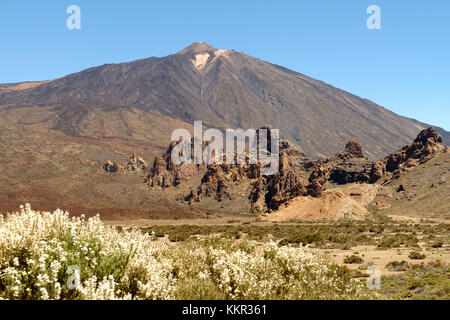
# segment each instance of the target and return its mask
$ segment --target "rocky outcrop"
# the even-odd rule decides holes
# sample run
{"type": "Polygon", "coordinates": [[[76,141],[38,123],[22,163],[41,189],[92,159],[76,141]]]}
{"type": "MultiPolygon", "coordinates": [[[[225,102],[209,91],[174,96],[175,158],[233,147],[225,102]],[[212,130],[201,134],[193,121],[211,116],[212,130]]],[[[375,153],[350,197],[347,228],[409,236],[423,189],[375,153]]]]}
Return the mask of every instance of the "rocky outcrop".
{"type": "Polygon", "coordinates": [[[184,199],[190,203],[199,202],[204,196],[209,197],[214,196],[216,200],[221,201],[227,199],[232,200],[232,197],[229,192],[230,188],[239,188],[239,182],[244,179],[252,180],[257,179],[260,175],[260,170],[261,166],[258,164],[242,164],[238,165],[224,164],[212,164],[207,166],[206,171],[201,180],[201,184],[194,193],[193,191],[184,199]]]}
{"type": "Polygon", "coordinates": [[[330,172],[329,168],[322,163],[319,162],[314,168],[312,173],[310,177],[309,176],[308,194],[314,197],[319,197],[322,195],[325,183],[326,183],[329,178],[330,174],[330,172]]]}
{"type": "Polygon", "coordinates": [[[288,201],[293,198],[307,193],[307,184],[300,176],[293,166],[292,160],[285,152],[281,152],[280,157],[280,163],[279,170],[275,175],[266,177],[267,181],[266,187],[267,191],[265,196],[268,208],[274,210],[278,209],[280,205],[288,201]]]}
{"type": "Polygon", "coordinates": [[[308,194],[314,197],[320,197],[322,195],[327,183],[339,184],[339,185],[358,182],[363,183],[374,183],[382,176],[379,176],[380,171],[379,164],[370,161],[365,158],[363,153],[361,144],[355,141],[351,140],[346,145],[344,151],[341,152],[332,157],[317,162],[313,168],[313,170],[309,178],[308,194]]]}
{"type": "Polygon", "coordinates": [[[112,173],[116,173],[122,170],[122,166],[118,163],[116,162],[108,161],[103,165],[103,169],[107,172],[112,173]]]}
{"type": "Polygon", "coordinates": [[[343,185],[344,184],[359,182],[362,183],[368,183],[370,180],[370,172],[372,165],[372,163],[368,161],[359,161],[351,159],[343,163],[335,166],[331,168],[330,172],[330,176],[329,180],[337,184],[343,185]]]}
{"type": "MultiPolygon", "coordinates": [[[[313,160],[305,158],[303,153],[296,149],[291,147],[287,141],[280,141],[280,163],[278,172],[274,175],[268,176],[261,176],[261,164],[258,160],[257,163],[231,164],[224,163],[220,164],[203,165],[201,170],[198,165],[196,175],[201,175],[201,183],[182,198],[190,204],[201,201],[206,197],[212,197],[218,201],[233,200],[232,191],[237,191],[241,189],[244,182],[251,187],[248,197],[250,201],[252,212],[260,212],[267,209],[275,210],[283,203],[299,195],[307,194],[307,181],[301,177],[300,173],[315,166],[313,160]]],[[[172,143],[164,155],[156,157],[145,182],[151,187],[160,187],[165,188],[174,187],[185,181],[183,173],[196,165],[185,165],[177,166],[172,163],[170,157],[171,152],[176,143],[172,143]]],[[[269,136],[271,128],[266,128],[269,136]]],[[[247,160],[250,155],[246,151],[247,160]]]]}
{"type": "Polygon", "coordinates": [[[439,154],[443,152],[448,152],[448,147],[442,144],[442,138],[438,135],[433,127],[428,127],[430,128],[421,131],[413,142],[412,144],[404,146],[399,150],[387,156],[383,162],[386,174],[390,174],[383,184],[387,184],[394,180],[399,178],[403,174],[419,164],[422,164],[432,159],[439,154]]]}
{"type": "Polygon", "coordinates": [[[441,143],[442,139],[436,133],[432,127],[420,132],[414,142],[391,154],[383,161],[368,161],[364,156],[361,145],[355,141],[349,141],[343,151],[330,158],[320,161],[315,166],[313,172],[309,179],[310,184],[308,185],[309,194],[315,197],[321,196],[327,182],[334,183],[339,185],[358,182],[361,183],[375,183],[392,172],[392,175],[385,183],[400,176],[402,172],[418,164],[423,163],[431,159],[440,152],[445,152],[448,148],[441,143]]]}
{"type": "Polygon", "coordinates": [[[431,159],[436,154],[447,150],[447,147],[442,144],[442,138],[438,136],[433,127],[428,128],[428,129],[421,131],[412,144],[405,146],[399,150],[391,154],[385,159],[386,167],[386,171],[391,172],[396,176],[406,169],[420,163],[423,163],[431,159]]]}
{"type": "Polygon", "coordinates": [[[384,163],[378,161],[374,161],[372,164],[372,165],[369,176],[370,178],[369,182],[371,183],[375,183],[385,175],[385,167],[384,163]]]}
{"type": "MultiPolygon", "coordinates": [[[[355,141],[349,141],[344,150],[333,157],[320,161],[316,161],[306,158],[302,152],[291,147],[287,141],[281,141],[280,146],[279,170],[276,174],[268,176],[261,176],[261,164],[214,164],[206,166],[205,171],[200,171],[196,174],[202,174],[201,183],[185,196],[184,200],[191,204],[202,201],[206,197],[213,197],[218,201],[233,200],[232,191],[239,189],[242,181],[247,181],[251,186],[251,190],[248,196],[253,213],[276,210],[283,204],[296,197],[310,195],[314,197],[321,197],[328,183],[343,184],[355,182],[366,182],[378,180],[382,170],[377,163],[373,163],[364,158],[361,145],[355,141]]],[[[156,158],[147,178],[148,185],[152,187],[159,186],[165,188],[179,185],[183,180],[181,172],[186,165],[174,166],[170,159],[170,152],[175,144],[173,143],[164,155],[156,158]]],[[[270,127],[267,133],[270,134],[270,127]]]]}
{"type": "Polygon", "coordinates": [[[132,173],[136,173],[145,171],[147,168],[146,162],[141,158],[136,156],[137,155],[133,153],[129,160],[127,164],[123,165],[117,162],[109,161],[106,162],[103,166],[103,170],[104,170],[109,173],[125,173],[127,172],[132,173]]]}
{"type": "Polygon", "coordinates": [[[352,140],[348,140],[350,141],[346,144],[345,149],[343,154],[347,154],[352,158],[365,158],[364,154],[363,153],[361,144],[359,142],[352,140]]]}
{"type": "Polygon", "coordinates": [[[137,155],[133,153],[133,154],[130,159],[125,168],[125,170],[129,171],[130,172],[140,172],[144,171],[147,167],[147,165],[145,161],[141,158],[136,156],[137,155]]]}
{"type": "Polygon", "coordinates": [[[173,149],[177,143],[173,141],[164,155],[160,156],[156,156],[150,169],[151,170],[143,182],[147,184],[151,187],[156,187],[167,188],[179,185],[183,179],[183,176],[180,169],[181,166],[175,165],[172,161],[171,157],[171,153],[173,149]]]}
{"type": "Polygon", "coordinates": [[[307,184],[296,169],[293,162],[293,155],[296,154],[298,156],[303,157],[304,154],[293,152],[287,148],[280,152],[280,163],[278,172],[274,175],[268,176],[261,176],[253,185],[249,198],[252,203],[251,211],[254,213],[261,212],[265,206],[270,210],[277,210],[280,206],[282,204],[297,196],[304,195],[307,193],[307,184]]]}
{"type": "Polygon", "coordinates": [[[368,184],[373,184],[390,175],[392,171],[397,172],[402,168],[412,164],[412,159],[418,163],[432,158],[434,154],[447,148],[440,143],[441,140],[431,127],[421,132],[411,145],[405,147],[389,156],[383,161],[369,161],[364,155],[361,144],[352,140],[347,143],[344,150],[329,158],[317,161],[307,158],[297,149],[291,147],[287,141],[280,141],[279,168],[275,175],[261,176],[261,163],[253,164],[215,164],[198,166],[188,165],[175,166],[171,161],[170,156],[172,150],[176,143],[172,143],[165,155],[156,157],[147,179],[148,184],[152,187],[159,186],[165,188],[177,186],[189,180],[186,176],[186,172],[196,167],[196,171],[189,173],[191,177],[196,176],[201,178],[200,182],[195,184],[182,198],[190,204],[202,201],[206,197],[211,197],[220,202],[227,200],[233,200],[237,196],[242,196],[245,191],[251,206],[251,212],[256,213],[278,210],[282,205],[299,196],[310,196],[314,198],[320,198],[325,197],[325,192],[328,188],[355,183],[368,184]]]}

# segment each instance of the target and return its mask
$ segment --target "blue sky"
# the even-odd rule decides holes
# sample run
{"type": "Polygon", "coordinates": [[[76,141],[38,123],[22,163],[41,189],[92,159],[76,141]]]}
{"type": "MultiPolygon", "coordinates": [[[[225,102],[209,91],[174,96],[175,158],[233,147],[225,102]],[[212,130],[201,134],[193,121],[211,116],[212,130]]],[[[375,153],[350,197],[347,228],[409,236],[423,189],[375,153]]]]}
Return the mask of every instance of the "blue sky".
{"type": "Polygon", "coordinates": [[[107,63],[123,62],[153,56],[164,56],[178,51],[195,41],[205,41],[220,49],[234,49],[264,60],[284,66],[371,100],[397,113],[450,130],[450,0],[412,1],[357,0],[273,1],[235,0],[219,1],[174,1],[130,0],[126,1],[82,0],[44,0],[38,1],[0,0],[0,83],[52,79],[90,67],[107,63]],[[374,4],[381,8],[381,30],[370,30],[366,27],[367,7],[374,4]],[[66,29],[67,7],[74,4],[81,8],[81,30],[66,29]]]}

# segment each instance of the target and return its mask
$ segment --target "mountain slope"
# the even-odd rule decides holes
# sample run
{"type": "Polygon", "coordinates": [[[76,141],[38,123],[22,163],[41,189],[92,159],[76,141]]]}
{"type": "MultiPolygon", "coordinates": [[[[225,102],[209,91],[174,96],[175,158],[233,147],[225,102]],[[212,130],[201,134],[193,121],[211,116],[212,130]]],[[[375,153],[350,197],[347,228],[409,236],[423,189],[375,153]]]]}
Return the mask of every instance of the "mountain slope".
{"type": "Polygon", "coordinates": [[[420,164],[415,168],[407,172],[387,185],[394,191],[390,193],[388,192],[380,193],[377,199],[380,203],[384,203],[389,206],[381,211],[383,214],[432,218],[445,219],[450,219],[450,153],[448,152],[439,155],[428,162],[420,164]],[[400,185],[405,191],[398,192],[400,185]]]}
{"type": "MultiPolygon", "coordinates": [[[[250,210],[248,199],[236,202],[243,190],[230,188],[228,192],[232,199],[217,204],[217,200],[208,198],[194,208],[176,196],[181,193],[186,196],[188,190],[149,188],[143,181],[148,172],[126,172],[119,174],[105,172],[103,165],[108,161],[126,164],[130,155],[134,153],[145,160],[150,168],[155,157],[165,152],[170,142],[171,132],[178,127],[192,130],[193,120],[202,120],[206,126],[256,128],[269,125],[280,129],[282,137],[301,147],[307,156],[320,157],[336,154],[351,139],[361,142],[366,157],[382,159],[389,153],[410,142],[426,124],[399,116],[371,102],[295,72],[233,51],[218,50],[204,43],[196,43],[176,54],[162,58],[150,58],[128,63],[101,66],[49,81],[0,85],[0,209],[4,212],[17,209],[19,205],[27,202],[46,211],[60,206],[74,214],[82,213],[126,217],[183,217],[237,212],[242,214],[250,210]]],[[[288,170],[287,179],[273,182],[289,188],[293,172],[288,170]]],[[[202,177],[197,173],[185,176],[195,185],[202,177]]],[[[449,143],[449,133],[436,128],[445,143],[449,143]]]]}
{"type": "MultiPolygon", "coordinates": [[[[150,58],[127,63],[100,66],[22,90],[0,90],[0,108],[6,111],[26,107],[36,108],[31,113],[40,113],[39,107],[46,107],[50,112],[45,121],[52,128],[71,136],[97,138],[108,135],[105,128],[109,126],[110,114],[123,110],[156,111],[165,116],[192,124],[194,120],[203,120],[205,126],[241,128],[256,128],[264,126],[279,128],[282,136],[302,148],[308,156],[323,157],[336,153],[349,138],[359,140],[370,158],[381,158],[413,139],[416,133],[428,125],[395,114],[369,101],[298,73],[248,56],[234,51],[218,50],[205,43],[195,43],[176,54],[161,58],[150,58]],[[95,114],[97,122],[88,121],[91,114],[95,114]]],[[[120,138],[129,138],[130,133],[125,130],[113,130],[111,134],[120,138]]],[[[437,129],[446,143],[450,143],[450,133],[437,129]]],[[[139,134],[147,128],[130,128],[139,134]]],[[[170,137],[154,137],[166,140],[170,137]]]]}

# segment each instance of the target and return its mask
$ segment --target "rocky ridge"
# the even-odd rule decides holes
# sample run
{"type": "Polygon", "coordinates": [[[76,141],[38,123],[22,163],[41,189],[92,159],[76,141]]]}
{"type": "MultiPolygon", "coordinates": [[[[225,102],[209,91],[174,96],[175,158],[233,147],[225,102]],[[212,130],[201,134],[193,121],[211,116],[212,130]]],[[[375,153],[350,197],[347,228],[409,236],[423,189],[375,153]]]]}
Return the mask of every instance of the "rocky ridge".
{"type": "Polygon", "coordinates": [[[198,186],[193,188],[183,197],[190,205],[200,202],[207,197],[213,198],[220,202],[226,200],[234,200],[230,191],[234,189],[239,189],[244,181],[251,185],[251,189],[247,196],[251,204],[251,212],[256,213],[278,210],[280,206],[299,196],[308,196],[319,198],[331,187],[355,183],[373,184],[385,178],[384,183],[396,177],[416,163],[426,162],[439,152],[446,152],[447,147],[441,144],[441,139],[431,127],[420,132],[412,144],[404,147],[388,156],[382,161],[370,161],[364,155],[361,145],[355,141],[349,141],[342,152],[323,160],[314,160],[307,157],[300,151],[292,147],[286,142],[281,143],[279,171],[275,174],[270,176],[261,176],[261,164],[217,164],[196,166],[192,165],[175,166],[171,161],[170,154],[176,143],[172,143],[164,155],[156,157],[145,181],[150,187],[175,188],[187,180],[183,172],[188,173],[189,176],[198,175],[202,177],[198,186]]]}

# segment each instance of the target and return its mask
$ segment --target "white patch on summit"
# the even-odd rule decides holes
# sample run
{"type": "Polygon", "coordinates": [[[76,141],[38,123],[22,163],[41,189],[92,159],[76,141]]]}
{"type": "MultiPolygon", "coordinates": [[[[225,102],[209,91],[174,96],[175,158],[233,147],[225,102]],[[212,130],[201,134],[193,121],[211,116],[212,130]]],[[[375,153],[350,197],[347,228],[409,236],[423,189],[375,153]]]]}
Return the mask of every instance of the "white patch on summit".
{"type": "Polygon", "coordinates": [[[195,67],[199,70],[201,70],[205,66],[208,59],[210,55],[208,53],[205,53],[201,54],[197,54],[195,57],[195,59],[191,60],[195,67]]]}
{"type": "Polygon", "coordinates": [[[225,55],[229,54],[228,53],[228,50],[224,50],[221,49],[217,50],[214,52],[214,54],[217,58],[218,57],[225,55]]]}

